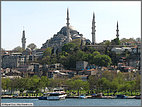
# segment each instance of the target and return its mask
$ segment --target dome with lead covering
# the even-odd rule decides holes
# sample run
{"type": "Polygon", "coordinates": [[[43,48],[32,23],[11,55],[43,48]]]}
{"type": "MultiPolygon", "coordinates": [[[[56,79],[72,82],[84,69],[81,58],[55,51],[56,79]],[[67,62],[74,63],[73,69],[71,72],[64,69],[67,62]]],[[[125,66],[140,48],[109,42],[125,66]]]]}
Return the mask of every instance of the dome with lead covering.
{"type": "MultiPolygon", "coordinates": [[[[67,36],[67,26],[63,26],[65,27],[62,27],[60,31],[57,33],[62,34],[64,34],[62,35],[67,36]]],[[[78,32],[73,26],[69,26],[70,32],[71,35],[76,34],[78,34],[78,32]]]]}

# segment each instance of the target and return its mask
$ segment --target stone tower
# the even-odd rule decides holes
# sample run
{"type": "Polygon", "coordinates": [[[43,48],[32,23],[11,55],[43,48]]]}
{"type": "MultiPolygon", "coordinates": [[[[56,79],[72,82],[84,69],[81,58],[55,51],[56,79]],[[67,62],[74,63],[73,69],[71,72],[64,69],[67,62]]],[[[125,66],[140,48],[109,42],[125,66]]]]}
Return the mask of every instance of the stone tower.
{"type": "Polygon", "coordinates": [[[117,22],[117,26],[116,33],[116,37],[119,38],[119,31],[118,24],[118,20],[117,22]]]}
{"type": "Polygon", "coordinates": [[[67,43],[69,43],[72,39],[71,38],[69,26],[70,22],[69,24],[69,11],[67,7],[67,19],[66,17],[67,21],[67,24],[66,22],[67,26],[67,43]]]}
{"type": "Polygon", "coordinates": [[[95,14],[93,13],[92,28],[92,45],[95,45],[96,43],[96,42],[95,38],[96,40],[95,35],[95,31],[96,33],[95,27],[96,29],[95,22],[96,24],[95,19],[95,14]]]}
{"type": "Polygon", "coordinates": [[[22,49],[25,49],[26,45],[26,41],[25,34],[25,30],[23,30],[22,37],[22,49]]]}

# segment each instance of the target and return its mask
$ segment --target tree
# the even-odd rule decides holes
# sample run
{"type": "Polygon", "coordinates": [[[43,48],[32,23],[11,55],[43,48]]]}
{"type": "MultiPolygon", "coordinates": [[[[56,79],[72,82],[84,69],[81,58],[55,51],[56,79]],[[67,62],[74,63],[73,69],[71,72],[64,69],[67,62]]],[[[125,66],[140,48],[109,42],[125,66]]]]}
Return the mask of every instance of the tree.
{"type": "Polygon", "coordinates": [[[111,44],[114,45],[120,45],[120,41],[119,38],[114,38],[116,39],[111,40],[111,44]]]}
{"type": "Polygon", "coordinates": [[[136,83],[134,87],[136,88],[136,90],[140,91],[141,78],[140,74],[137,74],[135,80],[136,83]]]}
{"type": "Polygon", "coordinates": [[[59,78],[53,78],[55,79],[50,79],[49,86],[50,87],[54,88],[57,87],[62,87],[60,86],[64,85],[65,81],[65,79],[59,78]]]}
{"type": "Polygon", "coordinates": [[[40,89],[43,88],[45,92],[45,87],[48,87],[49,85],[49,81],[47,77],[46,76],[42,76],[38,83],[38,86],[40,89]]]}
{"type": "Polygon", "coordinates": [[[82,51],[80,50],[75,53],[76,59],[75,57],[76,61],[80,61],[85,60],[85,53],[82,51]]]}
{"type": "Polygon", "coordinates": [[[94,51],[93,54],[93,56],[100,55],[100,52],[96,51],[94,51]]]}
{"type": "Polygon", "coordinates": [[[82,85],[82,89],[86,91],[90,90],[89,89],[89,85],[88,81],[83,81],[82,85]]]}
{"type": "Polygon", "coordinates": [[[18,46],[16,47],[11,51],[21,52],[25,51],[24,50],[22,47],[18,46]]]}
{"type": "Polygon", "coordinates": [[[38,92],[39,91],[38,84],[38,83],[40,79],[37,75],[34,75],[34,76],[26,80],[29,80],[27,82],[27,86],[28,90],[33,91],[37,91],[38,92]]]}
{"type": "Polygon", "coordinates": [[[86,52],[87,53],[91,53],[92,54],[95,50],[95,48],[87,46],[85,46],[82,50],[86,52]]]}
{"type": "Polygon", "coordinates": [[[49,56],[44,56],[41,61],[38,62],[41,64],[51,64],[51,57],[49,56]]]}
{"type": "Polygon", "coordinates": [[[105,71],[102,73],[102,77],[103,77],[110,81],[114,81],[112,80],[117,77],[117,74],[113,72],[105,71]]]}
{"type": "Polygon", "coordinates": [[[43,54],[43,56],[51,56],[52,52],[52,48],[48,47],[48,49],[47,47],[43,54]]]}
{"type": "Polygon", "coordinates": [[[90,64],[94,64],[94,58],[93,54],[89,53],[87,55],[87,60],[90,64]]]}
{"type": "Polygon", "coordinates": [[[27,78],[22,78],[20,79],[19,80],[19,85],[18,87],[21,93],[22,92],[25,90],[27,90],[27,86],[26,88],[27,82],[27,78]]]}
{"type": "Polygon", "coordinates": [[[65,66],[63,67],[67,67],[68,65],[68,60],[66,56],[62,55],[60,55],[59,60],[59,62],[63,65],[65,66]]]}
{"type": "Polygon", "coordinates": [[[21,80],[23,79],[19,78],[15,78],[10,81],[12,81],[11,84],[14,90],[20,90],[20,92],[23,87],[21,86],[25,84],[22,84],[22,81],[21,80]]]}
{"type": "Polygon", "coordinates": [[[99,66],[109,66],[111,63],[111,58],[107,55],[98,55],[94,56],[94,57],[93,61],[94,59],[94,64],[98,65],[99,66]]]}
{"type": "Polygon", "coordinates": [[[82,89],[83,81],[79,79],[72,81],[72,84],[71,84],[73,87],[73,89],[78,91],[78,95],[80,95],[80,90],[82,89]]]}
{"type": "Polygon", "coordinates": [[[69,43],[74,43],[76,46],[80,46],[81,44],[81,40],[79,39],[74,39],[69,43]]]}
{"type": "Polygon", "coordinates": [[[75,69],[76,67],[76,54],[75,53],[73,54],[68,56],[67,59],[68,60],[66,65],[68,66],[66,66],[67,68],[68,69],[75,69]]]}
{"type": "Polygon", "coordinates": [[[106,40],[104,44],[108,46],[112,43],[108,40],[106,40]]]}
{"type": "Polygon", "coordinates": [[[131,92],[131,96],[132,94],[132,92],[135,91],[136,87],[135,89],[136,83],[133,79],[133,81],[130,81],[126,82],[127,86],[127,90],[131,92]]]}
{"type": "Polygon", "coordinates": [[[12,95],[14,91],[14,90],[18,90],[19,88],[18,89],[19,84],[19,80],[18,82],[19,78],[12,78],[10,82],[10,90],[12,95]]]}
{"type": "Polygon", "coordinates": [[[58,57],[54,56],[52,57],[51,58],[51,64],[54,64],[58,62],[57,58],[58,57]]]}
{"type": "Polygon", "coordinates": [[[94,93],[94,91],[97,87],[96,88],[98,79],[96,75],[90,75],[88,80],[89,86],[89,88],[92,94],[94,93]]]}
{"type": "Polygon", "coordinates": [[[67,85],[68,90],[73,90],[74,89],[73,84],[73,83],[72,79],[68,79],[65,83],[66,87],[67,85]]]}
{"type": "Polygon", "coordinates": [[[116,67],[119,60],[118,56],[115,52],[111,51],[109,54],[110,58],[111,57],[113,65],[116,65],[116,67]]]}
{"type": "Polygon", "coordinates": [[[111,88],[110,87],[111,84],[109,80],[103,77],[99,79],[98,82],[98,86],[100,90],[101,88],[102,92],[105,90],[109,91],[107,90],[111,88]]]}
{"type": "Polygon", "coordinates": [[[133,38],[125,39],[127,38],[123,38],[120,40],[121,43],[125,43],[132,42],[136,43],[136,40],[133,38]]]}
{"type": "Polygon", "coordinates": [[[77,94],[80,95],[80,91],[83,90],[87,90],[85,91],[89,90],[89,82],[87,81],[82,81],[79,76],[77,76],[73,77],[73,78],[66,81],[65,83],[67,86],[69,91],[70,90],[77,90],[77,94]]]}
{"type": "Polygon", "coordinates": [[[111,91],[112,89],[114,93],[117,89],[118,91],[119,82],[118,84],[118,79],[116,78],[115,77],[111,83],[111,91]]]}
{"type": "Polygon", "coordinates": [[[76,46],[75,43],[67,43],[69,44],[65,44],[62,48],[62,52],[63,51],[70,53],[73,51],[76,46]]]}
{"type": "Polygon", "coordinates": [[[32,43],[27,46],[27,47],[31,49],[32,50],[36,49],[37,46],[33,43],[32,43]]]}
{"type": "Polygon", "coordinates": [[[25,77],[26,83],[25,88],[26,90],[30,90],[31,91],[35,89],[33,88],[34,86],[32,79],[31,80],[32,76],[31,78],[27,77],[26,79],[25,77]]]}
{"type": "Polygon", "coordinates": [[[62,55],[60,55],[59,60],[59,62],[63,65],[64,65],[65,68],[70,69],[75,69],[76,67],[76,61],[78,61],[87,60],[86,55],[86,53],[80,50],[76,51],[78,52],[74,52],[71,54],[66,55],[68,56],[62,55]]]}
{"type": "Polygon", "coordinates": [[[11,81],[9,78],[2,78],[2,89],[5,90],[10,89],[10,85],[11,81]]]}

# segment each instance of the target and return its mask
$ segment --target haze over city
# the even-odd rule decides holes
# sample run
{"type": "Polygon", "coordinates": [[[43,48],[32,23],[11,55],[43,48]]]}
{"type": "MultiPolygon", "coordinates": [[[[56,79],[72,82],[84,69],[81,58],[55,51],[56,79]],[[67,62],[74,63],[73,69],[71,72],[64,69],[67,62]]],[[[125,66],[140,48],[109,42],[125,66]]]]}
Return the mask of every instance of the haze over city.
{"type": "Polygon", "coordinates": [[[26,45],[30,44],[31,43],[35,43],[39,49],[45,41],[46,43],[46,40],[51,38],[55,34],[64,26],[66,25],[66,9],[69,8],[70,16],[70,25],[72,26],[78,31],[86,38],[92,40],[91,37],[91,28],[92,22],[93,12],[95,13],[96,27],[96,42],[98,43],[103,41],[104,40],[111,40],[115,38],[116,36],[116,28],[117,20],[119,24],[119,28],[120,32],[119,31],[120,38],[135,38],[140,37],[141,25],[141,20],[140,22],[141,17],[140,10],[141,5],[139,1],[133,2],[135,1],[127,2],[108,2],[100,1],[102,2],[94,1],[84,1],[86,2],[78,1],[70,2],[72,1],[67,2],[63,1],[58,1],[50,2],[52,1],[44,2],[7,2],[3,1],[2,4],[2,48],[7,49],[5,50],[10,50],[18,46],[21,46],[22,31],[25,30],[26,41],[26,45]]]}

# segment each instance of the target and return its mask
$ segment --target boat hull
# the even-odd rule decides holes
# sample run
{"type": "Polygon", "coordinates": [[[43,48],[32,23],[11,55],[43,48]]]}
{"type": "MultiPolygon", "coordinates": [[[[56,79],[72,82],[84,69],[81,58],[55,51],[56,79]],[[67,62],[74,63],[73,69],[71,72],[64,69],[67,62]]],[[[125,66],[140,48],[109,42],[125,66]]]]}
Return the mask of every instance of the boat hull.
{"type": "Polygon", "coordinates": [[[47,100],[47,97],[38,97],[39,100],[47,100]]]}
{"type": "Polygon", "coordinates": [[[124,99],[129,98],[127,96],[123,95],[117,95],[116,98],[119,99],[124,99]]]}
{"type": "Polygon", "coordinates": [[[59,96],[49,96],[48,95],[47,100],[61,100],[65,99],[66,95],[61,95],[59,96]]]}
{"type": "Polygon", "coordinates": [[[85,96],[79,96],[79,99],[84,99],[88,97],[85,96]]]}
{"type": "Polygon", "coordinates": [[[61,100],[66,99],[64,98],[68,95],[61,95],[57,96],[48,96],[46,97],[42,96],[37,99],[41,100],[61,100]]]}

